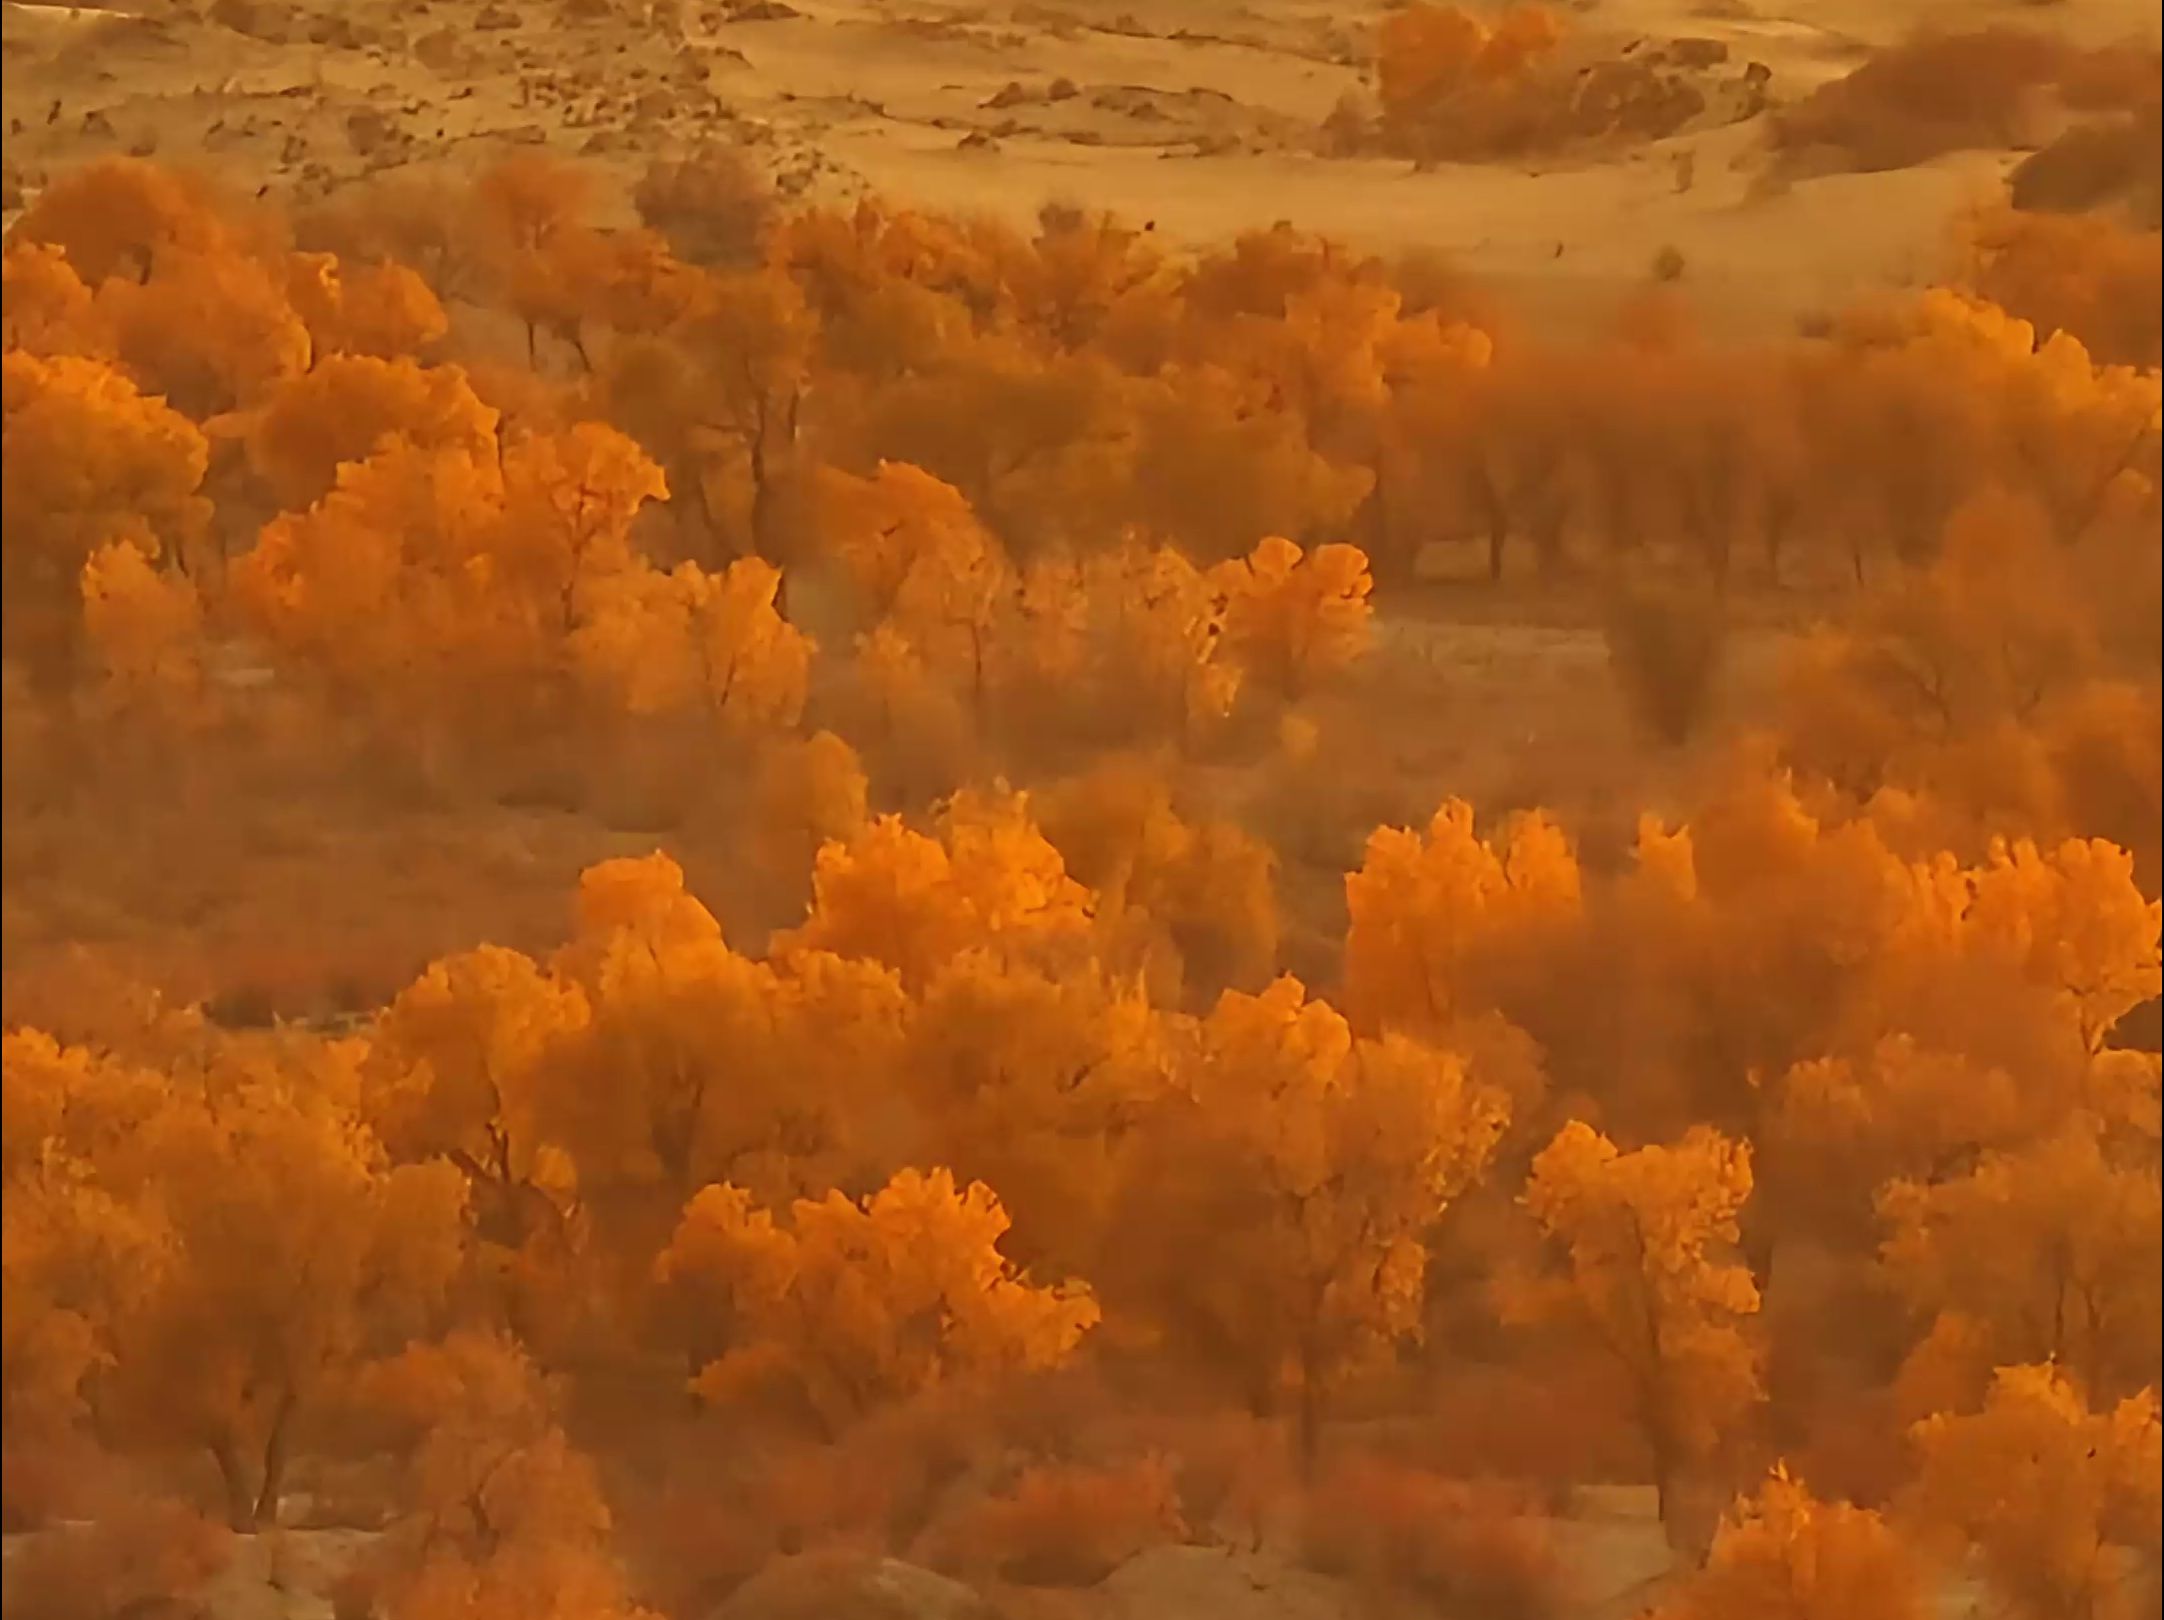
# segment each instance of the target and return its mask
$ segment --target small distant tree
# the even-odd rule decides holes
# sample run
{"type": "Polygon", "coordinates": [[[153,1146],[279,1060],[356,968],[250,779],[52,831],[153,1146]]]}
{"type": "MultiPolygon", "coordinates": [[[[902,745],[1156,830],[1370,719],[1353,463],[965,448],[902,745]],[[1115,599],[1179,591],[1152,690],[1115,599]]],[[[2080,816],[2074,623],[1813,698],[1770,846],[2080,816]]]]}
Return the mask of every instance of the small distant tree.
{"type": "Polygon", "coordinates": [[[1366,556],[1356,546],[1325,544],[1306,553],[1287,539],[1267,537],[1245,559],[1220,565],[1209,577],[1226,598],[1224,632],[1230,655],[1268,686],[1295,697],[1354,664],[1369,648],[1372,636],[1371,577],[1366,556]]]}
{"type": "Polygon", "coordinates": [[[568,1443],[560,1425],[557,1394],[514,1340],[468,1329],[372,1369],[364,1390],[375,1409],[409,1445],[412,1507],[374,1554],[378,1612],[402,1620],[657,1620],[631,1601],[627,1579],[610,1551],[611,1517],[592,1462],[568,1443]]]}
{"type": "Polygon", "coordinates": [[[58,244],[83,280],[94,289],[115,276],[141,284],[163,269],[174,254],[228,250],[247,236],[240,220],[208,183],[194,175],[135,158],[109,157],[71,169],[44,188],[8,233],[11,242],[58,244]]]}
{"type": "Polygon", "coordinates": [[[1636,590],[1624,591],[1611,608],[1605,630],[1611,668],[1633,714],[1659,740],[1672,746],[1686,741],[1699,728],[1713,695],[1723,653],[1724,629],[1720,604],[1711,592],[1636,590]]]}
{"type": "Polygon", "coordinates": [[[1383,827],[1370,836],[1360,869],[1344,880],[1350,922],[1344,946],[1347,1011],[1365,1028],[1394,1028],[1437,1035],[1461,1016],[1493,1011],[1529,957],[1577,926],[1583,914],[1582,881],[1576,857],[1559,826],[1538,811],[1513,817],[1496,838],[1477,834],[1472,806],[1454,799],[1440,808],[1424,831],[1383,827]]]}
{"type": "Polygon", "coordinates": [[[774,207],[772,190],[740,149],[709,144],[681,160],[657,160],[650,164],[633,191],[633,201],[644,224],[662,233],[677,256],[690,263],[725,269],[749,268],[759,262],[774,207]]]}
{"type": "Polygon", "coordinates": [[[1025,795],[966,791],[944,805],[937,837],[915,831],[893,816],[877,817],[846,841],[822,847],[814,867],[812,908],[803,926],[776,937],[774,949],[782,958],[806,949],[879,962],[899,973],[912,989],[926,985],[944,965],[972,946],[1048,967],[1078,967],[1090,954],[1095,931],[1091,893],[1066,872],[1060,853],[1034,824],[1025,795]]]}
{"type": "Polygon", "coordinates": [[[1727,1620],[1747,1614],[1791,1620],[1925,1620],[1932,1612],[1918,1560],[1895,1527],[1877,1512],[1845,1503],[1818,1501],[1804,1484],[1779,1467],[1754,1495],[1738,1501],[1723,1519],[1703,1568],[1689,1575],[1653,1611],[1654,1620],[1727,1620]]]}
{"type": "Polygon", "coordinates": [[[358,354],[330,353],[311,369],[282,383],[250,418],[246,443],[249,462],[282,511],[303,512],[334,487],[340,466],[364,461],[384,439],[395,434],[424,449],[445,448],[493,458],[498,452],[498,414],[481,402],[458,367],[423,367],[408,359],[385,360],[358,354]]]}

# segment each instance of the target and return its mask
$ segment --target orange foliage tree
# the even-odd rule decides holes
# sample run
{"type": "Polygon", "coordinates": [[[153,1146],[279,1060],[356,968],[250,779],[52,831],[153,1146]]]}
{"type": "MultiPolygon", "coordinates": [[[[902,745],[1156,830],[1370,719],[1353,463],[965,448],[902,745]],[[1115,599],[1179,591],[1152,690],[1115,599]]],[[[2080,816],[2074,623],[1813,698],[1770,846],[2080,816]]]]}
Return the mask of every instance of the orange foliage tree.
{"type": "Polygon", "coordinates": [[[1784,1469],[1777,1469],[1758,1491],[1732,1508],[1717,1532],[1704,1567],[1690,1575],[1651,1612],[1660,1620],[1720,1620],[1739,1614],[1780,1615],[1793,1620],[1923,1620],[1931,1611],[1919,1562],[1895,1526],[1878,1512],[1840,1502],[1822,1502],[1784,1469]]]}
{"type": "Polygon", "coordinates": [[[382,359],[415,357],[446,337],[449,327],[448,316],[428,283],[408,265],[390,262],[345,266],[329,253],[296,253],[289,257],[285,288],[290,304],[307,329],[316,356],[351,355],[382,359]]]}
{"type": "Polygon", "coordinates": [[[325,1045],[255,1051],[230,1042],[147,1084],[112,1075],[93,1062],[32,1044],[8,1055],[36,1066],[10,1083],[44,1088],[50,1110],[44,1176],[61,1173],[82,1211],[107,1213],[85,1227],[117,1269],[93,1296],[77,1260],[72,1298],[103,1297],[107,1308],[94,1320],[74,1307],[74,1320],[93,1330],[103,1366],[85,1392],[104,1432],[143,1444],[206,1449],[220,1467],[231,1527],[246,1532],[275,1521],[289,1458],[343,1382],[366,1360],[425,1332],[462,1255],[464,1193],[447,1164],[390,1168],[379,1144],[351,1113],[353,1054],[325,1045]],[[196,1372],[176,1386],[169,1369],[182,1363],[196,1372]]]}
{"type": "Polygon", "coordinates": [[[11,236],[0,259],[0,334],[0,346],[11,352],[19,349],[40,355],[72,354],[112,357],[112,337],[93,302],[90,288],[80,278],[60,245],[22,240],[11,236]]]}
{"type": "Polygon", "coordinates": [[[113,157],[86,164],[55,178],[10,230],[10,241],[57,244],[87,284],[95,288],[114,277],[147,284],[176,255],[213,253],[261,244],[260,222],[245,218],[200,175],[138,159],[113,157]]]}
{"type": "Polygon", "coordinates": [[[283,512],[303,512],[333,489],[340,466],[364,462],[386,438],[396,435],[422,450],[458,450],[478,458],[496,455],[498,415],[475,395],[464,373],[455,367],[424,367],[407,358],[383,359],[356,353],[329,353],[306,373],[283,382],[251,417],[245,442],[249,462],[283,512]]]}
{"type": "Polygon", "coordinates": [[[128,542],[147,557],[182,562],[208,519],[208,506],[197,493],[208,466],[208,444],[195,426],[161,400],[141,394],[125,374],[98,360],[71,356],[44,358],[16,349],[4,358],[4,474],[0,474],[0,522],[4,522],[7,656],[53,674],[68,670],[80,642],[79,580],[95,549],[110,542],[128,542]]]}
{"type": "Polygon", "coordinates": [[[894,1062],[903,1037],[905,1008],[901,987],[886,969],[806,947],[760,962],[731,951],[711,914],[684,890],[682,871],[664,855],[600,863],[581,876],[578,929],[553,963],[555,973],[582,991],[591,1022],[552,1069],[543,1101],[552,1139],[567,1149],[581,1187],[603,1195],[661,1200],[672,1211],[704,1181],[730,1178],[775,1199],[890,1171],[902,1126],[894,1120],[894,1062]]]}
{"type": "Polygon", "coordinates": [[[1976,1549],[1992,1587],[2016,1614],[2041,1620],[2136,1614],[2142,1601],[2132,1563],[2145,1557],[2154,1568],[2159,1532],[2160,1423],[2155,1392],[2147,1389],[2107,1409],[2087,1405],[2072,1385],[2049,1366],[2019,1365],[1999,1369],[1982,1412],[1933,1416],[1915,1430],[1924,1461],[1910,1501],[1916,1516],[1952,1540],[1957,1550],[1976,1549]]]}
{"type": "Polygon", "coordinates": [[[592,1014],[582,990],[549,977],[526,956],[500,947],[485,946],[437,961],[393,1000],[377,1021],[364,1073],[364,1108],[388,1151],[401,1160],[446,1159],[465,1175],[479,1233],[515,1249],[536,1212],[536,1196],[553,1215],[555,1199],[568,1195],[566,1156],[542,1134],[551,1067],[586,1030],[592,1014]]]}
{"type": "Polygon", "coordinates": [[[1675,1488],[1761,1399],[1759,1352],[1751,1330],[1761,1299],[1749,1269],[1732,1258],[1739,1234],[1738,1218],[1752,1190],[1751,1148],[1701,1126],[1671,1145],[1656,1144],[1625,1153],[1588,1125],[1573,1121],[1536,1158],[1521,1201],[1565,1258],[1558,1283],[1530,1288],[1515,1304],[1533,1314],[1554,1312],[1578,1319],[1628,1374],[1634,1415],[1650,1447],[1664,1523],[1676,1507],[1675,1488]]]}
{"type": "Polygon", "coordinates": [[[628,1580],[608,1550],[611,1516],[592,1462],[569,1444],[560,1426],[560,1398],[516,1342],[487,1332],[464,1330],[372,1368],[364,1386],[368,1406],[390,1424],[409,1450],[412,1505],[378,1553],[377,1603],[391,1620],[440,1620],[526,1616],[559,1620],[655,1620],[630,1600],[628,1580]]]}
{"type": "Polygon", "coordinates": [[[224,250],[172,255],[153,279],[140,284],[116,277],[100,286],[97,301],[114,334],[116,351],[132,372],[197,418],[252,404],[282,380],[306,370],[314,355],[309,330],[294,312],[275,270],[256,258],[224,250]]]}
{"type": "Polygon", "coordinates": [[[1232,821],[1183,817],[1165,776],[1139,760],[1114,758],[1081,776],[1056,785],[1039,799],[1043,827],[1071,872],[1097,896],[1097,918],[1120,943],[1115,954],[1138,950],[1153,970],[1150,980],[1160,993],[1190,991],[1207,996],[1225,988],[1255,989],[1272,977],[1282,928],[1275,890],[1276,858],[1267,845],[1232,821]]]}
{"type": "Polygon", "coordinates": [[[1386,14],[1377,40],[1377,77],[1385,130],[1398,145],[1418,155],[1484,157],[1508,131],[1495,116],[1502,91],[1553,51],[1562,35],[1553,13],[1538,5],[1517,6],[1488,24],[1453,6],[1440,6],[1415,0],[1386,14]]]}
{"type": "Polygon", "coordinates": [[[1285,536],[1299,543],[1344,530],[1373,485],[1372,471],[1334,464],[1310,447],[1298,419],[1284,412],[1255,408],[1269,399],[1269,384],[1255,385],[1212,365],[1169,370],[1138,397],[1129,504],[1133,518],[1151,532],[1166,536],[1204,563],[1243,555],[1269,535],[1285,536]]]}
{"type": "Polygon", "coordinates": [[[1371,636],[1370,578],[1366,557],[1356,546],[1325,544],[1306,554],[1289,541],[1271,536],[1260,541],[1248,558],[1212,569],[1210,580],[1226,596],[1225,638],[1234,659],[1269,687],[1297,697],[1352,665],[1367,650],[1371,636]]]}
{"type": "Polygon", "coordinates": [[[996,1247],[1009,1222],[996,1197],[980,1183],[958,1188],[950,1172],[905,1170],[860,1204],[837,1192],[794,1204],[785,1225],[733,1185],[710,1186],[693,1199],[656,1268],[660,1280],[705,1294],[736,1329],[694,1385],[708,1400],[727,1401],[773,1385],[795,1390],[816,1420],[832,1431],[876,1405],[950,1380],[1058,1365],[1099,1318],[1096,1302],[1083,1284],[1037,1287],[1015,1273],[996,1247]]]}
{"type": "Polygon", "coordinates": [[[1515,978],[1558,936],[1567,938],[1581,913],[1581,878],[1575,857],[1559,827],[1538,812],[1511,819],[1498,845],[1477,836],[1471,806],[1453,799],[1439,810],[1424,833],[1386,827],[1370,836],[1361,869],[1345,878],[1349,923],[1344,950],[1347,1009],[1364,1026],[1434,1032],[1446,1031],[1457,1018],[1505,1007],[1515,978]]]}
{"type": "Polygon", "coordinates": [[[1285,977],[1256,997],[1229,991],[1199,1028],[1166,1103],[1149,1122],[1149,1149],[1135,1158],[1127,1199],[1128,1240],[1105,1279],[1139,1289],[1146,1310],[1177,1332],[1188,1349],[1229,1373],[1256,1408],[1269,1413],[1290,1402],[1302,1464],[1314,1463],[1329,1395],[1391,1347],[1419,1334],[1428,1231],[1440,1210],[1482,1175],[1508,1118],[1507,1100],[1473,1081],[1458,1056],[1397,1035],[1357,1041],[1342,1015],[1285,977]],[[1200,1273],[1179,1259],[1203,1247],[1213,1259],[1200,1273]]]}
{"type": "Polygon", "coordinates": [[[962,1175],[1015,1188],[1007,1205],[1016,1223],[1011,1252],[1089,1276],[1096,1265],[1119,1188],[1148,1116],[1170,1086],[1174,1041],[1139,986],[1119,980],[1098,965],[1054,974],[1039,965],[978,947],[966,950],[937,970],[913,1014],[903,1075],[926,1123],[962,1175]]]}
{"type": "Polygon", "coordinates": [[[1059,853],[1032,821],[1025,795],[965,790],[942,807],[937,838],[913,831],[895,817],[881,816],[845,842],[825,845],[815,861],[813,904],[804,925],[775,939],[774,953],[783,959],[798,951],[821,951],[885,964],[914,989],[966,948],[978,947],[1052,968],[1080,963],[1090,954],[1094,930],[1091,896],[1065,869],[1059,853]]]}
{"type": "Polygon", "coordinates": [[[2054,1134],[1986,1154],[1967,1174],[1937,1181],[1897,1180],[1885,1187],[1878,1204],[1887,1233],[1883,1259],[1891,1279],[1924,1320],[1940,1324],[1926,1346],[1940,1357],[1960,1346],[1972,1386],[1990,1367],[2049,1360],[2095,1397],[2124,1392],[2153,1380],[2160,1356],[2158,1270],[2164,1263],[2164,1203],[2154,1162],[2118,1162],[2091,1124],[2077,1119],[2054,1134]]]}

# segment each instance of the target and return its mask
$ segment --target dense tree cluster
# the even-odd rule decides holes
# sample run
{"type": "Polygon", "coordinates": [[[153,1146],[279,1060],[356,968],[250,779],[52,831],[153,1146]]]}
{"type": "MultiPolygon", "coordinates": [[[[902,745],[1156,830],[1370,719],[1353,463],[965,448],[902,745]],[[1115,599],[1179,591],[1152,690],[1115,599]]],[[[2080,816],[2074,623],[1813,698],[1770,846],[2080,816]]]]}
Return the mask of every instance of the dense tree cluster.
{"type": "MultiPolygon", "coordinates": [[[[288,223],[136,161],[92,166],[41,193],[6,244],[6,659],[53,732],[338,761],[543,755],[725,782],[735,860],[780,926],[739,930],[701,874],[658,850],[588,864],[553,948],[466,940],[346,1029],[240,1028],[153,1002],[71,1030],[10,1019],[5,1048],[5,1399],[11,1516],[30,1462],[86,1444],[181,1480],[199,1463],[234,1531],[270,1528],[296,1476],[389,1456],[401,1472],[372,1602],[387,1617],[687,1613],[777,1550],[829,1538],[987,1561],[1023,1582],[1306,1490],[1310,1544],[1331,1543],[1329,1479],[1401,1528],[1474,1501],[1360,1456],[1349,1417],[1418,1419],[1477,1378],[1510,1375],[1548,1455],[1524,1472],[1648,1481],[1679,1543],[1705,1490],[1730,1507],[1661,1613],[1915,1616],[1932,1566],[1969,1555],[2023,1616],[2099,1615],[2158,1553],[2159,1063],[2124,1027],[2158,992],[2158,379],[1951,289],[1847,314],[1822,336],[1739,351],[1655,322],[1574,348],[1487,326],[1390,267],[1281,227],[1188,263],[1111,221],[1049,213],[1036,236],[872,206],[778,216],[713,154],[650,175],[638,230],[599,229],[579,172],[522,157],[457,198],[382,192],[288,223]],[[1190,792],[1200,775],[1313,760],[1324,700],[1359,680],[1424,545],[1467,536],[1492,572],[1686,575],[1713,602],[1753,574],[1849,591],[1780,677],[1778,714],[1611,861],[1540,811],[1486,818],[1460,799],[1373,833],[1325,902],[1295,894],[1257,821],[1190,792]],[[1224,1408],[1284,1433],[1208,1480],[1203,1433],[1144,1446],[1141,1422],[1224,1408]],[[690,1435],[690,1485],[635,1446],[690,1435]]],[[[1468,1598],[1507,1561],[1493,1547],[1378,1532],[1333,1554],[1468,1598]]],[[[1530,22],[1405,44],[1399,100],[1544,50],[1530,22]]]]}

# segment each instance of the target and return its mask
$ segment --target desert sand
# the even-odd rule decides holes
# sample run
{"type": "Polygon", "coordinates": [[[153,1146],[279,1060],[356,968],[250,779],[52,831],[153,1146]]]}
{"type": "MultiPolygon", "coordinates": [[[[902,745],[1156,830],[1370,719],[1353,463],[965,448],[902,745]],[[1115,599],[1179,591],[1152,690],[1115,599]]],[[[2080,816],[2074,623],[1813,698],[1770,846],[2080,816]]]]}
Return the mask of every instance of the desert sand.
{"type": "MultiPolygon", "coordinates": [[[[360,3],[319,10],[278,0],[139,5],[132,13],[11,3],[6,6],[4,87],[11,175],[31,194],[46,174],[93,156],[122,152],[208,162],[224,175],[304,201],[383,170],[466,172],[508,146],[541,145],[628,174],[711,138],[752,147],[785,193],[826,202],[861,196],[1026,221],[1051,200],[1108,209],[1178,242],[1205,243],[1278,218],[1373,251],[1439,251],[1528,318],[1552,325],[1599,318],[1644,281],[1663,248],[1681,254],[1695,302],[1713,326],[1743,335],[1777,329],[1871,287],[1926,282],[1947,262],[1949,222],[1965,204],[1994,196],[2016,153],[1968,153],[1892,173],[1770,180],[1763,114],[1727,123],[1720,109],[1670,138],[1528,168],[1327,156],[1320,127],[1343,98],[1368,96],[1375,0],[1344,6],[1103,0],[876,6],[849,0],[708,0],[704,3],[360,3]]],[[[1608,0],[1573,8],[1573,50],[1614,55],[1645,41],[1713,40],[1726,54],[1717,84],[1761,64],[1769,107],[1794,100],[1917,24],[1960,27],[2037,18],[2025,4],[1797,4],[1789,11],[1731,0],[1608,0]]],[[[2154,30],[2154,11],[2137,0],[2072,0],[2050,9],[2052,27],[2101,41],[2154,30]]]]}

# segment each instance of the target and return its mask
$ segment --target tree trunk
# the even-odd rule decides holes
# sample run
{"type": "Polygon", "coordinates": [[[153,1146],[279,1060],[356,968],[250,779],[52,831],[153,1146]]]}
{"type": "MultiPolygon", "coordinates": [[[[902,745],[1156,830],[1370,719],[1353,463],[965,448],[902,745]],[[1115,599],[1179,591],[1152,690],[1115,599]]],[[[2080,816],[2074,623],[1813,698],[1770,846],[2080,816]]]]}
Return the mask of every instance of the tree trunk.
{"type": "Polygon", "coordinates": [[[770,404],[762,410],[748,440],[752,493],[750,519],[752,550],[759,556],[779,566],[784,561],[775,531],[778,508],[776,481],[794,462],[801,397],[792,389],[778,406],[770,404]],[[778,448],[781,467],[776,466],[778,448]]]}
{"type": "Polygon", "coordinates": [[[1510,537],[1511,524],[1508,504],[1488,473],[1483,468],[1478,474],[1478,481],[1473,493],[1485,519],[1488,542],[1488,571],[1491,584],[1500,584],[1503,574],[1505,549],[1510,537]]]}
{"type": "Polygon", "coordinates": [[[752,493],[749,517],[751,545],[754,553],[767,561],[778,563],[772,547],[773,507],[772,476],[766,443],[766,433],[763,425],[751,433],[748,444],[750,481],[752,493]]]}
{"type": "Polygon", "coordinates": [[[1763,535],[1769,583],[1777,589],[1782,585],[1782,559],[1792,517],[1785,503],[1769,503],[1763,518],[1763,535]]]}
{"type": "Polygon", "coordinates": [[[1670,1544],[1674,1545],[1679,1527],[1676,1520],[1677,1496],[1676,1488],[1680,1480],[1681,1460],[1664,1412],[1657,1407],[1648,1424],[1648,1439],[1653,1459],[1657,1517],[1670,1544]]]}
{"type": "Polygon", "coordinates": [[[281,1400],[266,1445],[260,1487],[254,1502],[253,1519],[255,1528],[275,1526],[283,1488],[283,1480],[288,1461],[290,1433],[294,1400],[290,1390],[281,1400]]]}
{"type": "Polygon", "coordinates": [[[219,1471],[225,1494],[228,1528],[236,1534],[252,1534],[256,1528],[256,1499],[248,1487],[244,1468],[230,1438],[221,1437],[209,1447],[219,1471]]]}
{"type": "Polygon", "coordinates": [[[1319,1456],[1320,1440],[1321,1406],[1317,1365],[1320,1358],[1314,1345],[1303,1341],[1299,1354],[1300,1379],[1295,1416],[1298,1476],[1304,1483],[1313,1481],[1319,1456]]]}
{"type": "Polygon", "coordinates": [[[1316,1472],[1320,1442],[1320,1422],[1319,1401],[1311,1385],[1304,1382],[1299,1395],[1296,1417],[1296,1439],[1299,1476],[1303,1482],[1312,1482],[1316,1472]]]}

